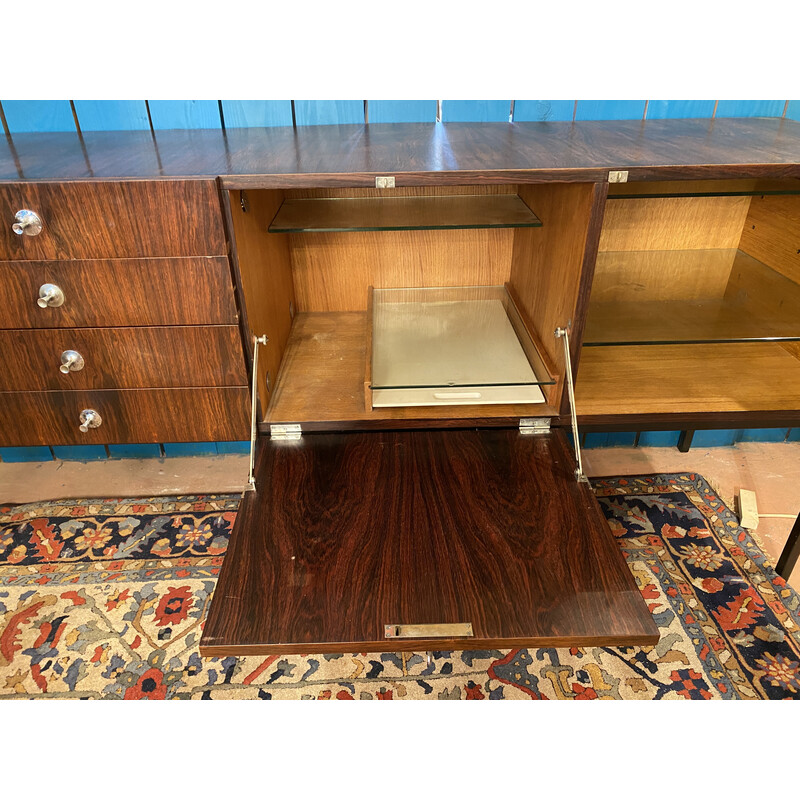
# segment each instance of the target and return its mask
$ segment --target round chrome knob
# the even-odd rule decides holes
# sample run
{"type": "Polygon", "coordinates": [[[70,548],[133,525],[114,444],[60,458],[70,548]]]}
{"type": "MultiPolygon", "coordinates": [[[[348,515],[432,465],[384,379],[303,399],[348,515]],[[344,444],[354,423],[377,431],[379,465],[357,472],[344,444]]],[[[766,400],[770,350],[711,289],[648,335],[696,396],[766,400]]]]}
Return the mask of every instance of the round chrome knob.
{"type": "Polygon", "coordinates": [[[91,428],[98,428],[102,423],[102,419],[99,413],[92,409],[86,409],[80,412],[80,424],[79,428],[81,432],[86,433],[91,428]]]}
{"type": "Polygon", "coordinates": [[[42,232],[43,223],[40,217],[33,211],[26,209],[22,209],[15,214],[15,223],[12,224],[12,230],[18,235],[35,236],[42,232]]]}
{"type": "Polygon", "coordinates": [[[74,371],[79,371],[83,369],[85,365],[84,359],[79,352],[72,350],[67,350],[61,353],[61,362],[59,369],[64,375],[74,371]]]}
{"type": "Polygon", "coordinates": [[[39,290],[39,296],[36,303],[42,308],[53,307],[59,307],[65,302],[65,296],[63,290],[55,284],[43,284],[39,290]]]}

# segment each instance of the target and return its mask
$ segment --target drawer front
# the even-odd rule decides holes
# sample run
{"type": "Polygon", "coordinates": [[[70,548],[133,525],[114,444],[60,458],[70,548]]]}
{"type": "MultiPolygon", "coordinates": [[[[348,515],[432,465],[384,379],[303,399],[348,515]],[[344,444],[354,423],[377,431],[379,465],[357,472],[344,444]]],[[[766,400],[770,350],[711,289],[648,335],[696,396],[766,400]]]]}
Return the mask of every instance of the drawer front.
{"type": "Polygon", "coordinates": [[[16,392],[4,394],[0,400],[0,446],[10,446],[98,444],[240,440],[249,439],[249,393],[246,387],[206,388],[44,392],[16,392]],[[102,419],[100,426],[83,432],[79,430],[81,412],[88,409],[96,411],[102,419]]]}
{"type": "Polygon", "coordinates": [[[237,316],[228,257],[192,257],[181,258],[55,261],[22,261],[0,262],[0,329],[78,327],[219,324],[236,324],[237,316]],[[64,299],[60,306],[39,308],[40,287],[48,284],[56,286],[63,292],[64,299]]]}
{"type": "Polygon", "coordinates": [[[0,185],[0,260],[115,258],[161,256],[220,255],[227,254],[220,202],[215,180],[159,180],[143,181],[49,183],[20,183],[0,185]],[[42,221],[41,232],[33,236],[15,234],[12,229],[17,213],[24,209],[35,212],[42,221]]]}
{"type": "Polygon", "coordinates": [[[187,326],[148,328],[116,328],[0,331],[0,353],[3,359],[0,374],[0,392],[89,389],[159,388],[205,386],[242,386],[247,384],[240,334],[236,326],[187,326]]]}

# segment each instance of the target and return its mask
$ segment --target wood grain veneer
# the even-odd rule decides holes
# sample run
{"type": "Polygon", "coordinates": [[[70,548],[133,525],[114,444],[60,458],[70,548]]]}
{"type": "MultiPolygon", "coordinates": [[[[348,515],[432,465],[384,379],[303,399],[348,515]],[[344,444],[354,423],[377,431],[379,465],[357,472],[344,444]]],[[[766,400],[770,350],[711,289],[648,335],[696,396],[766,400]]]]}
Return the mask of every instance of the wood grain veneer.
{"type": "MultiPolygon", "coordinates": [[[[514,232],[513,252],[509,285],[516,303],[535,337],[543,348],[550,373],[559,377],[555,387],[543,387],[548,403],[556,408],[563,408],[565,367],[563,343],[553,335],[557,327],[576,326],[582,272],[588,269],[590,278],[596,243],[596,229],[591,237],[593,219],[601,214],[606,188],[590,184],[580,185],[554,184],[534,187],[519,186],[520,195],[529,206],[535,209],[543,224],[541,229],[519,229],[514,232]]],[[[571,357],[576,360],[580,343],[580,329],[573,328],[571,357]]]]}
{"type": "Polygon", "coordinates": [[[651,198],[616,200],[607,203],[599,246],[599,251],[645,251],[737,248],[750,203],[751,197],[694,197],[690,198],[651,198]]]}
{"type": "Polygon", "coordinates": [[[224,176],[228,188],[277,188],[333,185],[374,187],[376,175],[395,175],[399,185],[486,183],[514,183],[528,180],[605,181],[609,170],[628,169],[630,181],[653,179],[800,177],[800,123],[781,119],[715,119],[711,120],[661,120],[504,123],[410,123],[242,129],[141,132],[28,133],[0,139],[0,180],[69,180],[204,176],[224,176]]]}
{"type": "Polygon", "coordinates": [[[262,413],[269,403],[291,328],[293,315],[297,308],[287,237],[283,235],[269,235],[266,229],[283,202],[283,192],[237,192],[228,192],[229,213],[235,239],[234,261],[247,314],[248,355],[252,356],[252,336],[268,335],[268,344],[260,346],[259,361],[258,389],[262,413]]]}
{"type": "Polygon", "coordinates": [[[244,496],[199,646],[203,656],[315,652],[370,652],[400,646],[406,649],[500,648],[541,646],[654,644],[659,633],[589,488],[574,479],[572,455],[562,434],[523,436],[512,430],[311,434],[293,443],[261,442],[256,467],[257,491],[244,496]],[[384,637],[385,624],[426,624],[471,622],[475,638],[405,639],[401,643],[384,637]]]}
{"type": "Polygon", "coordinates": [[[761,196],[752,198],[750,209],[742,231],[739,248],[796,282],[800,284],[800,196],[761,196]]]}
{"type": "Polygon", "coordinates": [[[249,438],[249,392],[246,386],[236,387],[83,391],[9,392],[0,395],[0,427],[4,446],[60,445],[167,442],[244,440],[249,438]],[[79,432],[79,415],[83,409],[93,409],[99,412],[103,420],[102,425],[85,433],[79,432]]]}
{"type": "Polygon", "coordinates": [[[234,324],[238,322],[228,259],[224,257],[205,257],[56,261],[22,261],[0,262],[0,328],[38,328],[218,324],[234,324]],[[56,284],[64,291],[66,299],[61,307],[41,309],[36,304],[40,286],[46,283],[56,284]]]}
{"type": "Polygon", "coordinates": [[[800,406],[800,360],[792,356],[779,342],[754,343],[590,347],[584,348],[576,388],[576,408],[584,422],[590,423],[593,416],[686,413],[705,415],[715,413],[796,411],[800,406]]]}
{"type": "Polygon", "coordinates": [[[210,255],[226,255],[227,251],[218,192],[215,182],[210,180],[20,183],[0,185],[0,260],[38,260],[210,255]],[[31,209],[43,219],[43,229],[38,236],[16,235],[10,228],[19,209],[31,209]]]}
{"type": "Polygon", "coordinates": [[[379,231],[332,233],[288,234],[298,306],[302,311],[317,312],[365,311],[367,301],[367,287],[386,288],[501,285],[509,279],[514,229],[467,229],[459,230],[379,231]]]}
{"type": "Polygon", "coordinates": [[[0,350],[4,355],[4,368],[0,373],[0,392],[86,389],[187,387],[198,386],[244,386],[247,380],[238,327],[234,326],[175,326],[165,327],[24,330],[0,330],[0,350]],[[63,374],[59,371],[61,352],[74,349],[84,357],[85,365],[82,370],[63,374]]]}
{"type": "Polygon", "coordinates": [[[368,328],[366,312],[330,312],[326,313],[301,313],[296,315],[265,420],[269,423],[302,423],[304,430],[330,429],[332,422],[341,429],[354,428],[391,427],[393,423],[422,426],[443,425],[449,420],[482,420],[486,425],[503,423],[517,425],[520,417],[551,416],[557,412],[551,405],[544,404],[420,407],[367,409],[365,399],[365,371],[368,328]]]}

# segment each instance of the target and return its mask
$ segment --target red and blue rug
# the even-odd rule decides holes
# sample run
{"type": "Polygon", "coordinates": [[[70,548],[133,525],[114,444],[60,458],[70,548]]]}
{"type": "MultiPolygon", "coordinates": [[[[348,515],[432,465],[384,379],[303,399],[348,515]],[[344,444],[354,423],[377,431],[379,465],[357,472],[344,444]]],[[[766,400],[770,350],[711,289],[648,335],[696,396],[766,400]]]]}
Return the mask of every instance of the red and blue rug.
{"type": "Polygon", "coordinates": [[[428,664],[425,653],[402,652],[203,659],[197,647],[238,504],[238,496],[171,497],[128,500],[81,500],[0,507],[0,698],[188,699],[622,699],[800,698],[800,598],[776,573],[760,548],[702,477],[689,473],[594,480],[594,489],[629,566],[662,634],[657,646],[647,647],[439,651],[428,664]]]}

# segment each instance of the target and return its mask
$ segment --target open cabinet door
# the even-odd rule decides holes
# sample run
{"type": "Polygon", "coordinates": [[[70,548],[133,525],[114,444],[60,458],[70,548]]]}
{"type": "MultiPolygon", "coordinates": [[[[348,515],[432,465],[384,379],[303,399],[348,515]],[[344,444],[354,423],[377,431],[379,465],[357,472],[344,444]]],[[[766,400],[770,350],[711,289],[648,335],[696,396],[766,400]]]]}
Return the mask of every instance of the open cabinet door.
{"type": "Polygon", "coordinates": [[[545,646],[654,644],[659,633],[588,485],[575,481],[573,456],[562,431],[530,435],[507,429],[305,434],[296,441],[260,440],[256,466],[257,491],[244,495],[199,648],[204,656],[382,651],[388,649],[473,649],[545,646]]]}

